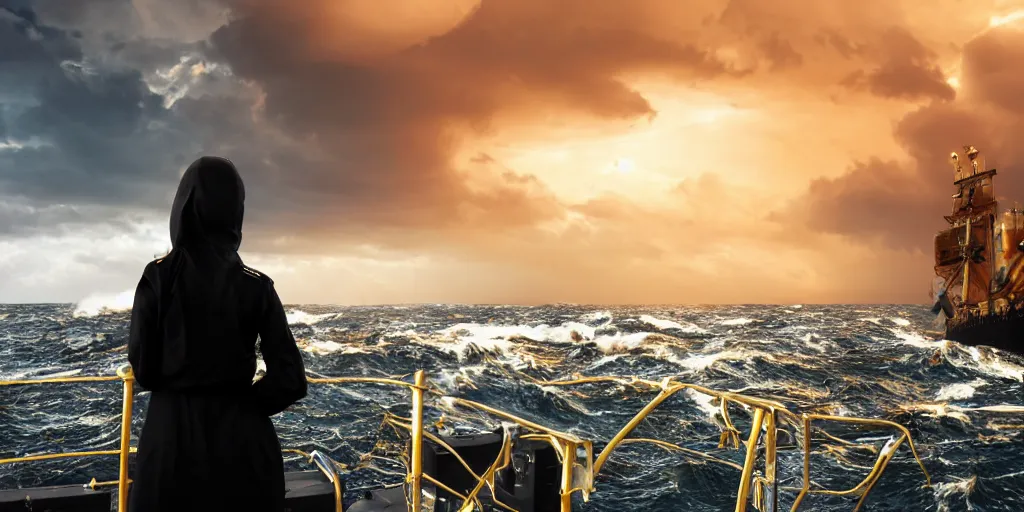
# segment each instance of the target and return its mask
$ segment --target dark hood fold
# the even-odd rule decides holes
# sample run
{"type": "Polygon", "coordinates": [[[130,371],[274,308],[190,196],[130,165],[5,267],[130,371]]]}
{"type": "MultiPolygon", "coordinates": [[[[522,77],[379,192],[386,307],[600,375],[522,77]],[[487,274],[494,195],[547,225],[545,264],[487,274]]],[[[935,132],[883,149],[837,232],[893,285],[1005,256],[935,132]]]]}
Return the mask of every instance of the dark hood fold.
{"type": "Polygon", "coordinates": [[[190,249],[211,250],[218,254],[235,253],[241,245],[244,210],[245,188],[239,173],[231,161],[220,157],[203,156],[191,164],[182,177],[175,196],[170,217],[170,235],[174,249],[190,249]]]}
{"type": "Polygon", "coordinates": [[[189,325],[218,325],[229,320],[221,317],[220,310],[228,304],[234,291],[230,272],[242,263],[237,251],[241,244],[244,209],[244,185],[234,165],[225,158],[204,156],[192,163],[182,177],[174,199],[170,219],[170,232],[173,248],[161,264],[167,279],[161,280],[158,313],[163,328],[162,371],[165,376],[175,375],[201,362],[200,354],[210,349],[189,347],[190,333],[186,332],[189,325]]]}

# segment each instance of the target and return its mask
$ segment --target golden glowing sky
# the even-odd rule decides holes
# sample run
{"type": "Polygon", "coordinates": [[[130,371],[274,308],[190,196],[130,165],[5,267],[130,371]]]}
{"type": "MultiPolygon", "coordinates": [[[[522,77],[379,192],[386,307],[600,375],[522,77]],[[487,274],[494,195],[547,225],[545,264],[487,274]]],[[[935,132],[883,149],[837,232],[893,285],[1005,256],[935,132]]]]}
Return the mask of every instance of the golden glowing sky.
{"type": "MultiPolygon", "coordinates": [[[[148,256],[166,247],[165,213],[177,174],[199,153],[223,154],[237,162],[248,186],[245,260],[273,277],[286,302],[686,303],[926,302],[932,275],[932,236],[942,227],[952,191],[948,152],[974,143],[998,170],[997,193],[1009,200],[1024,198],[1024,29],[1024,1],[902,0],[714,0],[703,2],[668,0],[498,0],[389,0],[386,10],[376,0],[234,1],[177,8],[149,0],[134,0],[128,40],[179,41],[190,58],[143,70],[143,59],[83,40],[85,55],[108,53],[135,65],[154,94],[170,97],[152,78],[183,76],[190,89],[163,103],[174,122],[188,122],[196,143],[185,143],[153,178],[166,190],[139,204],[135,242],[125,241],[124,254],[141,255],[138,263],[103,275],[107,288],[132,288],[148,256]]],[[[25,253],[74,247],[75,231],[59,234],[0,238],[0,242],[25,253]]],[[[15,300],[42,290],[60,290],[58,277],[10,281],[0,297],[15,300]]],[[[55,27],[87,26],[97,34],[113,32],[94,11],[50,20],[55,27]]],[[[79,295],[100,285],[85,279],[75,285],[79,295]]],[[[19,261],[0,257],[0,270],[19,261]]]]}

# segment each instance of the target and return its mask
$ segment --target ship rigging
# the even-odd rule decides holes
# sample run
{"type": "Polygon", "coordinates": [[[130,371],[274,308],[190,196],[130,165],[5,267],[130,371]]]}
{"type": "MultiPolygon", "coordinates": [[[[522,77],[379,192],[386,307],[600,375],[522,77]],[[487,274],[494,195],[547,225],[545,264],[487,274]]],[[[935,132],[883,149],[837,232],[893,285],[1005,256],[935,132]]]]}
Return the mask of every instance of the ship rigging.
{"type": "Polygon", "coordinates": [[[945,338],[973,346],[983,345],[1020,353],[1024,350],[1024,335],[1020,335],[1024,322],[1024,274],[1024,211],[1014,207],[999,215],[993,182],[997,172],[994,168],[985,171],[984,160],[975,146],[966,145],[963,153],[969,163],[965,168],[958,153],[951,154],[956,191],[952,196],[952,212],[944,217],[950,226],[935,235],[935,271],[941,283],[932,312],[945,315],[945,338]]]}

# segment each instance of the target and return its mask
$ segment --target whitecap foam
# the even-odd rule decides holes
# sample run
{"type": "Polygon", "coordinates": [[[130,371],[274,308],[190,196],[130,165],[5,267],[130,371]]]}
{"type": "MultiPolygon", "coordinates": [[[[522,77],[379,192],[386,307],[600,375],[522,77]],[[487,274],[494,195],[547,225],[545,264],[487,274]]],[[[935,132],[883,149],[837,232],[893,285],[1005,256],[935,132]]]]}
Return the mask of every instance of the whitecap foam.
{"type": "Polygon", "coordinates": [[[457,324],[436,332],[441,336],[457,338],[461,340],[505,340],[516,337],[520,337],[535,341],[540,341],[554,343],[575,343],[573,332],[575,332],[584,339],[594,339],[596,328],[577,322],[567,322],[557,326],[551,326],[544,324],[534,326],[524,325],[507,325],[464,323],[457,324]]]}
{"type": "Polygon", "coordinates": [[[970,408],[964,408],[965,411],[975,411],[1012,414],[1024,413],[1024,406],[1018,405],[1008,405],[1004,404],[1004,405],[983,406],[970,408]]]}
{"type": "Polygon", "coordinates": [[[547,386],[541,385],[539,387],[545,395],[551,395],[562,401],[564,405],[578,413],[589,416],[599,416],[604,414],[604,411],[591,411],[578,401],[571,396],[569,391],[563,387],[559,386],[547,386]]]}
{"type": "Polygon", "coordinates": [[[889,329],[897,339],[904,344],[920,348],[941,349],[947,346],[946,340],[931,340],[916,332],[913,333],[904,331],[900,329],[889,329]]]}
{"type": "Polygon", "coordinates": [[[477,351],[493,353],[504,353],[511,350],[513,346],[513,342],[506,338],[514,336],[517,331],[513,329],[502,329],[498,326],[490,326],[475,324],[458,324],[446,329],[436,332],[434,336],[423,336],[413,331],[407,331],[400,333],[392,333],[387,336],[404,336],[414,343],[431,346],[436,349],[455,355],[460,362],[465,359],[471,351],[477,351]]]}
{"type": "MultiPolygon", "coordinates": [[[[703,371],[709,368],[719,361],[729,361],[749,359],[753,356],[753,353],[741,350],[729,350],[707,354],[694,354],[681,359],[671,355],[666,355],[662,358],[695,372],[703,371]]],[[[762,354],[766,357],[771,358],[769,354],[762,354]]]]}
{"type": "Polygon", "coordinates": [[[822,353],[826,351],[825,341],[820,340],[816,342],[814,341],[818,339],[818,337],[810,333],[806,333],[802,338],[803,343],[810,348],[822,353]]]}
{"type": "MultiPolygon", "coordinates": [[[[22,380],[42,378],[53,376],[40,373],[53,370],[59,370],[60,366],[47,366],[45,367],[40,367],[23,369],[19,371],[7,373],[0,372],[0,380],[22,380]]],[[[76,373],[82,371],[79,369],[77,370],[70,370],[76,373]]],[[[62,376],[59,374],[55,374],[53,375],[62,376]]]]}
{"type": "Polygon", "coordinates": [[[302,348],[306,352],[317,355],[325,355],[338,353],[342,355],[364,353],[368,353],[365,347],[343,344],[328,340],[323,341],[317,340],[311,340],[302,348]]]}
{"type": "Polygon", "coordinates": [[[977,369],[990,375],[1013,380],[1024,382],[1024,368],[1018,365],[1005,360],[995,353],[991,351],[987,351],[983,354],[979,347],[966,347],[968,352],[977,364],[977,369]]]}
{"type": "Polygon", "coordinates": [[[720,413],[721,407],[714,404],[715,399],[713,396],[704,394],[688,388],[683,391],[699,408],[705,415],[710,423],[715,423],[716,416],[720,413]]]}
{"type": "Polygon", "coordinates": [[[311,314],[301,310],[295,309],[286,312],[287,322],[290,325],[305,325],[312,326],[322,321],[341,317],[342,313],[311,314]]]}
{"type": "Polygon", "coordinates": [[[94,415],[88,415],[77,418],[78,423],[90,427],[98,427],[114,423],[116,420],[114,416],[94,415]]]}
{"type": "Polygon", "coordinates": [[[580,320],[587,323],[600,321],[601,325],[605,325],[611,322],[613,318],[612,312],[608,311],[596,311],[581,316],[580,320]]]}
{"type": "Polygon", "coordinates": [[[965,409],[956,406],[943,403],[937,404],[910,404],[902,407],[903,409],[911,411],[921,411],[925,417],[939,418],[946,417],[955,419],[967,424],[971,423],[970,418],[964,413],[965,409]]]}
{"type": "Polygon", "coordinates": [[[952,400],[964,400],[972,398],[976,392],[978,388],[988,383],[981,379],[977,379],[970,383],[957,383],[945,385],[938,391],[936,399],[945,401],[952,400]]]}
{"type": "Polygon", "coordinates": [[[619,333],[599,336],[595,341],[599,350],[606,354],[611,354],[625,352],[635,349],[641,346],[644,342],[653,333],[641,332],[636,333],[631,333],[623,335],[619,333]]]}
{"type": "Polygon", "coordinates": [[[134,302],[134,290],[129,290],[114,294],[92,294],[76,303],[72,316],[76,318],[85,317],[94,317],[103,314],[127,311],[131,310],[134,302]]]}
{"type": "Polygon", "coordinates": [[[75,376],[81,373],[82,369],[79,368],[70,370],[62,371],[46,374],[41,374],[35,375],[31,378],[34,380],[48,379],[63,378],[75,376]]]}
{"type": "Polygon", "coordinates": [[[911,322],[904,318],[897,317],[893,318],[890,318],[889,321],[901,327],[905,327],[910,326],[911,322]]]}
{"type": "Polygon", "coordinates": [[[933,493],[938,507],[937,512],[948,512],[952,510],[950,506],[953,498],[959,494],[967,510],[974,510],[974,506],[970,502],[968,498],[973,492],[978,479],[975,475],[969,478],[963,478],[953,477],[954,481],[937,483],[933,484],[933,493]]]}
{"type": "Polygon", "coordinates": [[[719,324],[725,326],[740,326],[749,324],[755,321],[755,320],[743,317],[733,318],[720,321],[719,324]]]}
{"type": "Polygon", "coordinates": [[[592,363],[587,367],[587,371],[593,373],[604,365],[609,364],[623,357],[623,354],[609,354],[601,357],[592,363]]]}
{"type": "Polygon", "coordinates": [[[458,391],[461,385],[466,385],[475,388],[474,377],[481,375],[486,371],[485,365],[469,365],[456,368],[443,368],[435,375],[431,379],[434,384],[447,393],[458,391]]]}
{"type": "Polygon", "coordinates": [[[639,321],[650,325],[662,330],[675,329],[687,333],[706,333],[706,330],[694,324],[687,322],[685,325],[671,320],[661,319],[648,315],[641,315],[638,319],[639,321]]]}

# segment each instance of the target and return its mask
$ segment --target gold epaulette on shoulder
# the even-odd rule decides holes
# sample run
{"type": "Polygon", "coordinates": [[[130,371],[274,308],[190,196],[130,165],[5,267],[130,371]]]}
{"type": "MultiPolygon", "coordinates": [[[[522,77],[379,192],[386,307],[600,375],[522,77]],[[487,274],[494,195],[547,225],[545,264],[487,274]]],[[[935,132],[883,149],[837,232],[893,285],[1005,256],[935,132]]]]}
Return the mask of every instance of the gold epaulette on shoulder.
{"type": "Polygon", "coordinates": [[[261,280],[264,276],[259,272],[255,270],[244,265],[242,265],[242,269],[244,273],[250,276],[261,280]]]}

